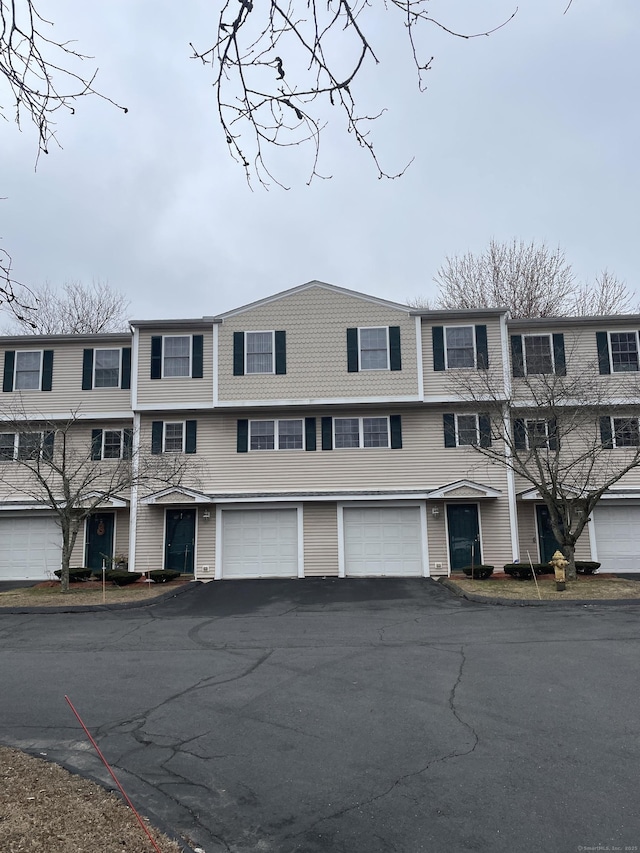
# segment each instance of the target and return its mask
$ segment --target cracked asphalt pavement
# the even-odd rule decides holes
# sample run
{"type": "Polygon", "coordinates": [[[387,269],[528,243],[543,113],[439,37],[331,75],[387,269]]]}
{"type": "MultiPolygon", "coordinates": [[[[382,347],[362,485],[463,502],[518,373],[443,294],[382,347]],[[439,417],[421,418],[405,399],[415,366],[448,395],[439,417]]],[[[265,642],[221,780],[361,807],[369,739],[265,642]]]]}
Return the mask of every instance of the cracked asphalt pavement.
{"type": "Polygon", "coordinates": [[[303,581],[238,581],[196,585],[180,597],[146,608],[114,612],[0,615],[0,742],[46,756],[108,785],[111,781],[63,699],[67,693],[136,805],[207,853],[416,853],[423,850],[513,852],[640,848],[640,812],[638,808],[640,643],[639,608],[630,606],[499,607],[459,599],[432,580],[396,579],[357,580],[307,579],[303,581]]]}

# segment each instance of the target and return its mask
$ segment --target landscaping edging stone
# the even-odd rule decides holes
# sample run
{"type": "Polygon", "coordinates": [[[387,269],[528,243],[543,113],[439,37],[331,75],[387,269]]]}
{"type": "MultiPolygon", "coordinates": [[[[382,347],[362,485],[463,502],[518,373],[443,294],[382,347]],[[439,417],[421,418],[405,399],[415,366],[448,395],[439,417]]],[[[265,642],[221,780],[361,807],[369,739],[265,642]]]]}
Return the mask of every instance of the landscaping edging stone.
{"type": "Polygon", "coordinates": [[[552,600],[520,599],[512,599],[486,596],[464,591],[448,578],[440,577],[437,581],[457,596],[474,602],[500,606],[514,606],[518,607],[539,606],[563,607],[577,605],[581,606],[618,605],[625,604],[640,605],[640,598],[618,599],[578,599],[552,600]]]}
{"type": "Polygon", "coordinates": [[[202,581],[193,581],[168,590],[161,594],[145,600],[123,602],[108,604],[78,605],[5,607],[0,608],[0,617],[4,614],[51,614],[122,610],[149,607],[185,593],[202,585],[202,581]]]}

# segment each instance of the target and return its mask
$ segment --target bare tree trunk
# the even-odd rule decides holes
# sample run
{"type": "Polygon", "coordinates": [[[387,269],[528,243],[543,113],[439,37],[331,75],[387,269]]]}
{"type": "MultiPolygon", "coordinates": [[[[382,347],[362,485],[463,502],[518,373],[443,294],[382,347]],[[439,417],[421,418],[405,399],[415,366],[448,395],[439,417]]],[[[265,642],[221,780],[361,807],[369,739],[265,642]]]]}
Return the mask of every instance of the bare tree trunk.
{"type": "Polygon", "coordinates": [[[575,560],[575,543],[565,543],[561,549],[566,559],[569,560],[565,570],[566,580],[571,581],[575,581],[577,578],[577,572],[575,560]]]}

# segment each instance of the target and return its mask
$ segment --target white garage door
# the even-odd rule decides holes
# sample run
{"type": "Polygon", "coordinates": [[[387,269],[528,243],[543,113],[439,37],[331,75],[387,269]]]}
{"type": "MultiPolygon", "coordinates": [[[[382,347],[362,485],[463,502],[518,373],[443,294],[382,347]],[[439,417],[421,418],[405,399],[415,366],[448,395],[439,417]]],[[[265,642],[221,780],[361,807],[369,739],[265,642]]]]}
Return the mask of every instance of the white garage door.
{"type": "Polygon", "coordinates": [[[423,576],[421,514],[418,507],[392,507],[368,508],[345,508],[343,512],[344,528],[345,572],[346,576],[423,576]]]}
{"type": "Polygon", "coordinates": [[[61,534],[54,518],[38,516],[20,517],[6,517],[3,513],[0,517],[0,580],[38,580],[53,579],[53,572],[61,567],[61,534]]]}
{"type": "Polygon", "coordinates": [[[640,506],[625,506],[601,505],[596,508],[593,514],[597,551],[597,558],[601,565],[600,572],[640,572],[640,506]]]}
{"type": "Polygon", "coordinates": [[[223,535],[222,546],[222,576],[227,579],[236,578],[264,578],[275,577],[290,578],[298,576],[298,548],[297,511],[293,509],[265,509],[263,510],[225,510],[222,514],[223,535]]]}

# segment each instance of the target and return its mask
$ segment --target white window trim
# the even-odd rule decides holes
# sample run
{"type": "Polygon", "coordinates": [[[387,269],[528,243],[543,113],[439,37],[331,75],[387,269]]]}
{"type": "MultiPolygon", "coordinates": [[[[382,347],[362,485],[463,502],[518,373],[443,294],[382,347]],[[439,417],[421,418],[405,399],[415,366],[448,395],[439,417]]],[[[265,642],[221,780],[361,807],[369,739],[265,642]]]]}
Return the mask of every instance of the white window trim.
{"type": "Polygon", "coordinates": [[[271,375],[275,374],[275,363],[276,359],[275,348],[275,330],[251,330],[244,332],[244,369],[245,375],[257,376],[262,375],[271,375]],[[272,367],[271,371],[248,371],[248,335],[252,335],[254,334],[267,334],[271,335],[271,347],[272,367]]]}
{"type": "Polygon", "coordinates": [[[365,416],[355,416],[351,417],[347,416],[332,417],[332,441],[333,449],[340,451],[367,450],[365,451],[389,449],[391,445],[390,417],[382,415],[369,415],[365,416]],[[384,445],[373,447],[364,447],[364,419],[374,419],[383,418],[387,421],[387,443],[386,448],[384,445]],[[336,434],[335,425],[337,420],[357,420],[359,432],[359,443],[358,447],[336,447],[336,434]]]}
{"type": "Polygon", "coordinates": [[[640,372],[640,348],[638,332],[637,330],[629,329],[628,330],[622,329],[621,330],[607,331],[608,355],[610,371],[611,374],[616,373],[635,373],[640,372]],[[639,364],[638,367],[638,371],[618,371],[614,369],[611,335],[613,334],[632,334],[635,336],[636,344],[636,350],[639,364]]]}
{"type": "Polygon", "coordinates": [[[532,333],[530,334],[524,334],[522,337],[523,363],[525,376],[556,375],[556,369],[552,333],[532,333]],[[526,340],[528,338],[541,338],[546,337],[549,342],[549,346],[552,369],[551,374],[532,373],[530,374],[527,363],[526,340]]]}
{"type": "Polygon", "coordinates": [[[93,366],[92,389],[96,390],[109,389],[117,389],[121,387],[122,377],[122,347],[101,347],[94,349],[93,366]],[[119,353],[118,368],[118,383],[114,386],[96,386],[96,380],[97,360],[96,356],[98,352],[111,352],[115,350],[119,353]]]}
{"type": "MultiPolygon", "coordinates": [[[[35,435],[39,436],[40,450],[39,456],[42,457],[43,444],[44,438],[44,433],[41,429],[36,431],[28,431],[3,433],[6,434],[13,434],[14,438],[13,456],[11,460],[1,460],[4,461],[18,461],[19,457],[19,445],[20,437],[26,435],[35,435]]],[[[28,459],[23,461],[29,461],[28,459]]]]}
{"type": "Polygon", "coordinates": [[[358,366],[359,372],[369,371],[372,372],[390,370],[390,355],[389,332],[389,326],[367,326],[365,327],[358,327],[358,366]],[[384,329],[386,336],[386,367],[382,368],[367,368],[362,366],[362,355],[361,332],[371,330],[377,330],[380,329],[384,329]]]}
{"type": "Polygon", "coordinates": [[[182,420],[173,420],[169,421],[163,421],[162,448],[162,453],[185,453],[186,431],[186,421],[182,420]],[[172,450],[170,451],[166,450],[166,429],[167,425],[176,425],[178,424],[182,425],[182,445],[181,450],[172,450]]]}
{"type": "Polygon", "coordinates": [[[456,447],[470,447],[473,445],[465,444],[460,444],[459,439],[458,417],[475,417],[476,440],[476,444],[480,444],[479,415],[474,413],[458,414],[454,414],[455,420],[455,433],[456,447]]]}
{"type": "Polygon", "coordinates": [[[540,449],[545,449],[550,450],[549,443],[550,443],[549,418],[527,418],[525,421],[525,436],[526,448],[529,452],[532,450],[529,439],[529,424],[540,423],[545,423],[545,430],[546,444],[540,449]]]}
{"type": "Polygon", "coordinates": [[[634,420],[639,421],[639,418],[635,416],[609,416],[612,439],[612,444],[614,449],[629,450],[637,449],[640,445],[618,445],[617,443],[615,425],[615,420],[623,420],[627,421],[634,420]]]}
{"type": "Polygon", "coordinates": [[[171,335],[162,335],[162,351],[161,378],[170,380],[175,379],[181,380],[192,376],[193,335],[189,334],[171,334],[171,335]],[[178,376],[165,376],[165,340],[170,338],[185,338],[189,340],[188,353],[189,364],[188,365],[188,371],[186,374],[178,376]]]}
{"type": "Polygon", "coordinates": [[[102,430],[101,457],[101,461],[117,461],[123,459],[124,443],[124,430],[116,428],[114,429],[106,428],[102,430]],[[105,440],[107,432],[120,434],[120,455],[117,457],[112,457],[106,458],[104,453],[105,445],[105,440]]]}
{"type": "Polygon", "coordinates": [[[248,446],[248,452],[254,452],[261,453],[278,451],[289,452],[294,452],[306,449],[305,422],[304,418],[262,418],[258,419],[249,419],[248,446]],[[297,421],[302,423],[302,448],[279,448],[279,423],[288,421],[297,421]],[[270,449],[251,448],[251,432],[252,424],[257,423],[266,423],[264,422],[274,423],[274,447],[270,449]]]}
{"type": "Polygon", "coordinates": [[[445,369],[449,370],[464,369],[475,369],[477,366],[477,354],[475,334],[475,326],[472,324],[462,324],[457,326],[445,326],[443,331],[444,343],[445,369]],[[462,328],[471,328],[472,332],[473,360],[473,365],[468,367],[457,367],[449,366],[448,361],[447,330],[452,329],[460,329],[462,328]]]}
{"type": "Polygon", "coordinates": [[[28,350],[16,350],[14,365],[13,387],[14,391],[25,392],[36,391],[40,391],[42,387],[43,359],[44,349],[30,349],[28,350]],[[17,387],[18,361],[18,356],[24,353],[38,353],[40,357],[38,383],[36,388],[28,388],[26,389],[17,387]]]}

